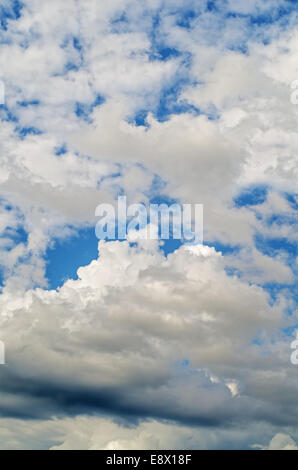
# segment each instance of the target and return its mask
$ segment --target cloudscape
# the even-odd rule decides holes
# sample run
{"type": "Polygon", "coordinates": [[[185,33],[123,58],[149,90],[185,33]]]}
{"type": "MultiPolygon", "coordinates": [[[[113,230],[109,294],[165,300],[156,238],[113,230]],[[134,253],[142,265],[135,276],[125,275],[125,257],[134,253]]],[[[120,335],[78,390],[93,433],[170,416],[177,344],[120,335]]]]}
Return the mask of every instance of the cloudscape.
{"type": "Polygon", "coordinates": [[[296,0],[88,0],[0,0],[0,450],[37,449],[298,449],[298,320],[297,301],[298,245],[297,241],[298,177],[298,6],[296,0]],[[196,223],[194,240],[190,241],[183,230],[177,235],[181,208],[191,214],[190,225],[196,223]],[[143,223],[122,224],[118,205],[125,202],[129,221],[135,211],[143,214],[143,223]],[[166,211],[172,228],[166,236],[160,236],[163,212],[153,217],[160,206],[166,211]]]}

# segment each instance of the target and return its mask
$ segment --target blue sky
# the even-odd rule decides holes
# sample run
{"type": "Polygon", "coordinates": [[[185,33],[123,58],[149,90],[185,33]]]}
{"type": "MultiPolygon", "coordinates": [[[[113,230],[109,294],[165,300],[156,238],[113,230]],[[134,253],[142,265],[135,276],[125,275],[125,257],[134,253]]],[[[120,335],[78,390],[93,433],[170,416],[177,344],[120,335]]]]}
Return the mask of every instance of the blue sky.
{"type": "Polygon", "coordinates": [[[0,78],[5,86],[5,103],[0,106],[0,287],[0,339],[5,342],[10,367],[0,369],[3,397],[0,401],[0,427],[6,430],[0,448],[11,448],[11,434],[16,448],[153,448],[274,448],[297,447],[297,371],[291,361],[291,343],[298,333],[297,302],[297,106],[291,103],[291,83],[297,79],[297,2],[288,0],[211,1],[113,0],[105,4],[72,0],[40,4],[37,0],[3,1],[0,7],[0,78]],[[204,244],[187,245],[181,240],[98,240],[95,233],[97,204],[116,204],[118,195],[125,195],[129,204],[204,204],[204,244]],[[26,424],[31,433],[21,431],[26,424]]]}

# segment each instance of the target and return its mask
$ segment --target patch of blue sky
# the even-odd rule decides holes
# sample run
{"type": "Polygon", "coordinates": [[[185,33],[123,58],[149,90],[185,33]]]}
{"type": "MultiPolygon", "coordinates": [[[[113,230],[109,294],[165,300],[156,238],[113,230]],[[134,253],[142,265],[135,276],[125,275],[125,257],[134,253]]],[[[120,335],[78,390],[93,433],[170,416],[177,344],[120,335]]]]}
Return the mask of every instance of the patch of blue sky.
{"type": "MultiPolygon", "coordinates": [[[[279,294],[284,293],[286,298],[290,299],[295,307],[288,307],[287,312],[289,315],[292,309],[296,309],[298,304],[297,277],[298,275],[296,263],[296,259],[298,255],[298,244],[297,240],[285,237],[265,236],[260,232],[255,234],[254,241],[256,248],[263,254],[272,258],[280,258],[292,271],[294,278],[293,284],[271,283],[261,285],[269,294],[274,303],[277,299],[279,294]]],[[[296,226],[298,222],[296,214],[292,212],[286,213],[277,213],[264,216],[261,211],[258,218],[268,227],[279,226],[286,226],[291,227],[291,231],[296,226]]],[[[264,187],[256,187],[253,192],[246,194],[244,198],[240,198],[241,203],[240,206],[253,204],[252,205],[262,204],[266,200],[268,192],[268,188],[264,187]]],[[[292,211],[298,209],[297,198],[295,194],[284,193],[284,197],[290,204],[292,211]]],[[[258,211],[255,212],[258,216],[258,211]]]]}
{"type": "MultiPolygon", "coordinates": [[[[175,204],[180,202],[177,199],[171,198],[163,194],[163,191],[165,191],[167,183],[165,180],[158,175],[155,175],[152,182],[150,189],[147,194],[149,198],[149,204],[165,204],[169,205],[175,204]]],[[[161,246],[160,247],[163,252],[166,256],[171,253],[172,253],[178,249],[184,244],[183,240],[175,239],[172,237],[173,233],[170,226],[170,232],[171,238],[162,240],[161,246]]],[[[160,233],[160,226],[159,228],[159,235],[160,233]]]]}
{"type": "Polygon", "coordinates": [[[68,49],[69,59],[66,63],[64,69],[63,74],[64,74],[70,71],[77,71],[83,66],[84,60],[84,48],[79,37],[75,36],[68,36],[63,42],[60,46],[63,49],[68,49]]]}
{"type": "Polygon", "coordinates": [[[147,121],[147,118],[150,111],[147,108],[146,110],[142,109],[140,110],[138,110],[134,115],[129,117],[128,120],[128,121],[130,124],[134,124],[136,126],[149,127],[149,125],[147,121]]]}
{"type": "Polygon", "coordinates": [[[104,103],[105,99],[102,95],[98,94],[95,98],[93,102],[91,103],[76,102],[75,105],[75,113],[77,117],[89,123],[93,121],[92,120],[90,116],[92,113],[95,107],[99,106],[104,103]]]}
{"type": "Polygon", "coordinates": [[[176,25],[182,28],[188,29],[188,30],[195,26],[198,19],[201,15],[212,13],[218,13],[221,9],[223,2],[219,2],[216,0],[205,0],[200,2],[190,1],[184,3],[182,7],[177,9],[174,13],[176,17],[176,25]]]}
{"type": "Polygon", "coordinates": [[[187,10],[178,12],[176,23],[178,27],[179,26],[183,28],[190,29],[193,23],[193,22],[197,17],[197,13],[195,10],[191,9],[187,10]]]}
{"type": "Polygon", "coordinates": [[[8,105],[2,104],[4,105],[0,105],[0,121],[7,122],[12,122],[16,123],[18,122],[18,118],[16,116],[7,106],[8,105]]]}
{"type": "Polygon", "coordinates": [[[0,234],[0,238],[4,238],[8,239],[11,243],[8,249],[9,252],[13,247],[14,246],[19,244],[22,243],[26,244],[28,239],[28,234],[24,228],[22,227],[18,227],[17,229],[13,227],[6,227],[6,229],[0,234]]]}
{"type": "Polygon", "coordinates": [[[298,255],[298,242],[290,240],[284,237],[284,238],[265,237],[265,236],[259,233],[255,235],[254,240],[256,248],[262,253],[270,257],[274,257],[282,255],[290,266],[293,263],[298,255]]]}
{"type": "Polygon", "coordinates": [[[238,200],[235,201],[238,202],[238,207],[247,206],[256,206],[254,211],[257,219],[262,221],[266,227],[275,227],[287,226],[293,228],[298,225],[298,220],[296,212],[298,207],[296,195],[286,194],[279,193],[290,203],[290,210],[279,213],[263,214],[262,211],[262,207],[258,208],[259,205],[266,201],[269,189],[268,187],[255,187],[252,192],[245,192],[240,194],[240,205],[238,200]]]}
{"type": "Polygon", "coordinates": [[[165,189],[167,185],[167,181],[165,180],[157,174],[155,174],[152,180],[152,182],[149,191],[144,193],[148,196],[147,197],[151,199],[151,200],[155,197],[161,196],[164,190],[165,192],[165,189]]]}
{"type": "Polygon", "coordinates": [[[273,282],[269,283],[265,283],[260,286],[269,293],[272,302],[272,304],[276,302],[281,294],[282,294],[287,298],[292,300],[286,308],[284,312],[290,315],[296,310],[298,304],[298,292],[297,283],[288,284],[284,283],[273,282]]]}
{"type": "Polygon", "coordinates": [[[147,117],[150,112],[159,122],[164,122],[170,119],[172,115],[186,114],[187,113],[196,116],[203,114],[207,115],[208,119],[215,119],[218,117],[214,109],[201,111],[200,109],[184,100],[180,100],[180,95],[186,87],[190,85],[189,79],[185,79],[177,80],[176,82],[163,89],[160,94],[159,99],[156,104],[154,104],[146,109],[140,109],[133,115],[128,118],[128,122],[137,126],[149,127],[147,120],[147,117]]]}
{"type": "Polygon", "coordinates": [[[5,277],[3,269],[2,269],[0,265],[0,292],[1,292],[4,286],[5,282],[5,277]]]}
{"type": "Polygon", "coordinates": [[[282,23],[285,27],[290,20],[290,16],[293,12],[297,11],[297,2],[287,1],[281,1],[279,5],[277,4],[275,7],[268,9],[261,13],[257,13],[250,15],[250,24],[259,26],[270,25],[277,22],[282,23]]]}
{"type": "Polygon", "coordinates": [[[110,24],[111,32],[114,34],[122,34],[128,32],[130,29],[130,23],[125,12],[121,12],[119,13],[118,13],[111,19],[110,24]]]}
{"type": "MultiPolygon", "coordinates": [[[[8,226],[5,230],[0,233],[1,250],[8,252],[12,250],[16,246],[20,244],[27,244],[28,238],[28,234],[23,227],[19,225],[17,228],[8,226]]],[[[0,264],[0,287],[4,286],[7,274],[5,266],[0,264]]],[[[5,210],[9,211],[13,209],[10,206],[5,204],[5,201],[1,201],[5,207],[5,210]]]]}
{"type": "Polygon", "coordinates": [[[49,289],[55,289],[62,286],[66,280],[71,279],[77,280],[77,271],[81,266],[85,266],[98,257],[98,240],[96,237],[94,227],[85,227],[73,231],[73,235],[63,239],[55,239],[52,245],[47,249],[45,257],[46,261],[46,277],[48,280],[49,289]]]}
{"type": "Polygon", "coordinates": [[[0,208],[1,212],[5,213],[9,213],[14,210],[15,210],[16,223],[12,226],[8,225],[0,232],[0,238],[9,241],[8,249],[10,249],[14,246],[20,243],[26,244],[28,239],[28,234],[24,227],[24,220],[22,214],[14,207],[4,198],[0,196],[0,208]]]}
{"type": "Polygon", "coordinates": [[[241,41],[236,43],[231,43],[229,46],[229,50],[242,53],[243,54],[248,54],[248,46],[246,40],[241,41]]]}
{"type": "Polygon", "coordinates": [[[174,374],[179,376],[192,375],[196,373],[197,371],[192,367],[191,362],[188,358],[184,358],[182,357],[181,359],[175,360],[173,364],[172,365],[172,370],[174,374]]]}
{"type": "Polygon", "coordinates": [[[34,100],[26,100],[18,101],[17,104],[22,107],[38,106],[40,103],[40,101],[36,99],[32,99],[34,100]]]}
{"type": "Polygon", "coordinates": [[[190,364],[190,360],[188,359],[184,359],[181,361],[181,365],[184,367],[188,367],[190,364]]]}
{"type": "Polygon", "coordinates": [[[241,245],[236,245],[224,244],[216,240],[214,240],[208,241],[204,240],[204,245],[211,247],[213,247],[217,252],[221,252],[224,255],[230,255],[239,253],[241,249],[241,245]]]}
{"type": "MultiPolygon", "coordinates": [[[[64,239],[58,239],[54,240],[52,245],[47,249],[45,257],[46,263],[46,277],[48,281],[48,289],[56,289],[60,287],[69,279],[78,280],[77,270],[82,266],[90,265],[91,261],[98,258],[98,240],[95,233],[95,227],[85,227],[73,231],[73,235],[64,239]]],[[[177,249],[182,243],[178,240],[170,240],[165,241],[161,248],[165,255],[171,253],[177,249]]],[[[111,241],[108,237],[105,241],[111,241]]],[[[117,234],[117,223],[116,225],[116,236],[117,234]]],[[[117,240],[122,241],[122,239],[116,238],[117,240]]]]}
{"type": "Polygon", "coordinates": [[[78,37],[74,37],[72,38],[73,46],[77,51],[82,52],[83,48],[82,44],[81,43],[79,38],[78,37]]]}
{"type": "Polygon", "coordinates": [[[57,156],[59,156],[63,155],[67,153],[67,147],[66,143],[63,143],[63,144],[59,146],[54,149],[56,157],[57,156]]]}
{"type": "Polygon", "coordinates": [[[239,269],[232,266],[226,265],[225,268],[224,268],[227,275],[228,276],[232,277],[236,277],[240,279],[242,277],[242,273],[239,269]]]}
{"type": "Polygon", "coordinates": [[[284,196],[289,203],[293,210],[298,210],[298,194],[285,193],[284,196]]]}
{"type": "MultiPolygon", "coordinates": [[[[250,285],[256,285],[260,287],[265,291],[266,291],[269,297],[268,300],[269,305],[272,306],[278,302],[281,295],[288,300],[287,305],[284,309],[285,314],[290,316],[294,313],[298,306],[298,292],[297,283],[294,276],[294,279],[292,283],[265,282],[263,283],[260,282],[244,281],[250,285]]],[[[228,276],[235,277],[239,279],[243,279],[243,273],[238,269],[232,266],[225,266],[225,271],[228,276]]]]}
{"type": "Polygon", "coordinates": [[[295,338],[296,340],[296,332],[298,329],[298,324],[296,324],[289,327],[282,329],[282,331],[285,335],[287,338],[292,337],[294,341],[295,338]]]}
{"type": "Polygon", "coordinates": [[[159,195],[154,195],[149,199],[150,204],[156,204],[160,205],[161,204],[165,204],[169,206],[173,204],[179,204],[179,200],[168,196],[164,194],[157,194],[159,195]]]}
{"type": "Polygon", "coordinates": [[[297,2],[293,2],[288,0],[284,0],[273,6],[268,3],[268,9],[264,1],[263,7],[250,12],[245,13],[234,11],[226,11],[226,18],[232,18],[244,21],[244,27],[246,31],[246,42],[253,37],[258,41],[262,41],[265,45],[270,43],[275,36],[288,27],[294,22],[297,23],[297,17],[296,20],[293,16],[297,10],[297,2]]]}
{"type": "Polygon", "coordinates": [[[148,56],[151,62],[152,61],[160,61],[164,62],[171,59],[180,58],[186,57],[186,54],[173,47],[171,47],[161,42],[153,42],[150,49],[148,52],[148,56]]]}
{"type": "Polygon", "coordinates": [[[269,188],[267,185],[254,185],[245,188],[240,191],[238,195],[234,197],[234,202],[235,206],[239,208],[247,206],[256,206],[264,203],[267,199],[269,188]]]}
{"type": "Polygon", "coordinates": [[[178,239],[168,238],[170,239],[165,239],[161,241],[160,248],[166,257],[177,250],[183,245],[183,241],[178,239]]]}
{"type": "Polygon", "coordinates": [[[266,224],[269,226],[274,226],[272,225],[281,226],[285,225],[289,226],[293,226],[298,225],[297,215],[279,214],[272,214],[274,215],[267,216],[265,220],[266,224]]]}
{"type": "Polygon", "coordinates": [[[206,7],[207,11],[217,11],[218,7],[216,0],[208,0],[207,3],[206,7]]]}
{"type": "Polygon", "coordinates": [[[78,36],[74,36],[68,35],[63,41],[60,46],[63,49],[67,48],[70,46],[72,47],[79,52],[82,52],[83,50],[83,46],[79,37],[78,36]]]}
{"type": "Polygon", "coordinates": [[[11,20],[16,20],[20,18],[22,10],[24,4],[18,0],[10,0],[10,2],[5,2],[4,4],[0,5],[0,21],[1,29],[5,30],[6,31],[7,30],[8,22],[11,20]]]}
{"type": "MultiPolygon", "coordinates": [[[[47,249],[45,257],[46,261],[46,277],[48,280],[48,286],[51,290],[62,286],[67,279],[77,279],[77,271],[79,267],[88,265],[93,260],[98,258],[98,239],[95,232],[95,226],[92,227],[86,227],[72,230],[73,235],[63,239],[55,239],[52,245],[47,249]]],[[[170,224],[170,235],[169,239],[161,239],[160,249],[166,257],[181,247],[183,240],[173,238],[172,226],[170,224]]],[[[153,197],[150,201],[151,204],[173,204],[178,201],[163,196],[153,197]]],[[[123,241],[123,239],[118,238],[118,228],[116,219],[115,233],[116,240],[123,241]]],[[[159,222],[159,235],[161,235],[161,228],[159,222]]],[[[105,241],[112,241],[107,236],[105,241]]],[[[127,227],[131,220],[127,219],[127,227]]],[[[149,211],[147,220],[149,223],[149,211]]],[[[136,230],[140,229],[137,225],[136,230]]]]}
{"type": "MultiPolygon", "coordinates": [[[[278,257],[282,259],[284,264],[286,264],[292,271],[295,280],[290,284],[274,283],[263,284],[262,286],[270,295],[271,299],[276,300],[278,293],[284,292],[287,298],[293,300],[296,309],[298,305],[298,296],[297,283],[298,273],[296,263],[296,259],[298,255],[298,242],[290,240],[286,238],[273,238],[265,237],[261,234],[257,234],[255,237],[255,246],[263,254],[273,258],[278,257]]],[[[291,313],[289,309],[287,313],[291,313]]]]}
{"type": "MultiPolygon", "coordinates": [[[[165,256],[172,253],[178,249],[183,245],[187,243],[183,238],[174,238],[173,233],[173,226],[170,222],[169,231],[169,238],[162,238],[161,221],[159,217],[158,230],[158,234],[161,241],[160,248],[163,252],[165,256]]],[[[154,195],[149,200],[150,204],[155,204],[159,206],[163,204],[169,207],[172,205],[179,204],[179,200],[172,198],[162,194],[154,195]]],[[[157,189],[158,186],[163,187],[164,183],[161,179],[157,178],[155,184],[157,189]]],[[[181,227],[182,236],[183,234],[183,227],[181,227]]]]}
{"type": "Polygon", "coordinates": [[[176,17],[176,26],[190,30],[194,28],[200,23],[200,27],[206,30],[206,35],[212,24],[213,28],[212,35],[206,36],[206,40],[216,41],[218,43],[222,43],[222,33],[228,25],[229,20],[239,21],[239,26],[241,23],[241,35],[237,37],[237,41],[233,41],[225,44],[228,49],[238,51],[246,55],[248,51],[247,43],[254,37],[266,44],[270,42],[274,36],[281,29],[285,29],[290,25],[298,20],[294,16],[297,11],[297,2],[293,0],[282,0],[274,6],[269,1],[267,7],[265,1],[261,8],[256,8],[246,12],[236,8],[230,8],[227,1],[219,2],[215,0],[210,0],[205,2],[192,3],[190,7],[179,9],[174,13],[176,17]],[[278,28],[271,27],[278,24],[278,28]]]}
{"type": "Polygon", "coordinates": [[[262,339],[263,338],[258,337],[254,338],[251,342],[251,344],[253,344],[257,346],[262,346],[263,342],[262,339]]]}
{"type": "MultiPolygon", "coordinates": [[[[173,227],[171,222],[169,228],[169,238],[162,238],[161,223],[161,219],[159,214],[158,225],[158,235],[161,242],[160,248],[164,253],[166,255],[173,252],[179,248],[184,242],[182,239],[175,239],[173,236],[173,227]]],[[[177,200],[169,197],[165,195],[153,195],[149,200],[149,204],[152,205],[154,204],[160,207],[163,203],[168,207],[174,204],[178,204],[180,202],[177,200]]],[[[145,204],[147,211],[147,223],[150,223],[150,213],[149,206],[145,204]]],[[[130,222],[130,218],[127,221],[127,227],[130,222]]],[[[140,226],[137,226],[136,229],[139,230],[140,226]]]]}
{"type": "Polygon", "coordinates": [[[11,211],[13,208],[13,207],[4,197],[0,196],[0,208],[3,210],[7,211],[11,211]]]}
{"type": "MultiPolygon", "coordinates": [[[[296,264],[296,258],[298,254],[298,243],[284,238],[265,237],[262,233],[257,233],[255,236],[254,241],[256,248],[263,254],[272,258],[277,258],[282,259],[284,264],[288,266],[292,270],[293,276],[293,281],[289,283],[270,282],[256,283],[269,294],[270,300],[269,304],[273,305],[278,299],[279,295],[283,294],[289,301],[289,304],[284,313],[290,314],[297,308],[298,304],[297,278],[298,274],[296,264]]],[[[217,251],[221,251],[225,255],[236,254],[241,247],[225,247],[213,242],[209,243],[203,242],[210,246],[214,246],[217,251]]],[[[225,267],[225,271],[228,276],[237,277],[240,279],[244,276],[240,269],[227,265],[225,267]]],[[[254,282],[250,284],[255,284],[254,282]]]]}
{"type": "MultiPolygon", "coordinates": [[[[48,261],[46,275],[49,280],[49,287],[53,289],[59,287],[68,279],[77,279],[77,269],[81,266],[89,264],[92,260],[97,258],[97,248],[98,240],[95,233],[95,226],[77,230],[76,234],[72,237],[62,240],[56,240],[54,246],[47,250],[47,259],[48,261]]],[[[260,234],[256,239],[256,245],[259,250],[270,256],[275,256],[280,253],[280,249],[290,253],[292,261],[296,252],[290,242],[282,240],[264,240],[260,234]]],[[[150,204],[167,204],[168,206],[179,202],[175,199],[168,197],[162,193],[166,186],[166,182],[157,175],[153,180],[152,186],[148,195],[150,204]]],[[[184,241],[180,239],[177,240],[173,238],[172,228],[170,225],[170,238],[165,240],[161,240],[160,248],[166,257],[167,256],[180,248],[184,241]]],[[[215,240],[212,240],[203,242],[208,246],[213,247],[224,255],[230,255],[237,254],[242,247],[223,244],[215,240]]],[[[291,293],[294,286],[277,284],[273,284],[263,285],[270,295],[273,301],[275,301],[278,293],[289,289],[291,293]]],[[[241,272],[226,265],[226,271],[228,275],[242,277],[241,272]]],[[[245,202],[256,203],[255,199],[249,200],[245,202]]],[[[118,195],[123,194],[118,187],[118,195]]],[[[116,222],[116,236],[118,231],[116,222]]],[[[159,236],[161,235],[159,222],[159,236]]]]}
{"type": "Polygon", "coordinates": [[[166,61],[173,58],[182,57],[184,54],[176,48],[170,47],[162,43],[156,43],[151,49],[149,52],[149,57],[151,61],[157,60],[162,61],[166,61]]]}
{"type": "Polygon", "coordinates": [[[177,114],[190,113],[194,115],[197,115],[201,114],[200,109],[191,104],[184,100],[178,100],[181,93],[185,86],[189,84],[188,80],[182,80],[170,87],[162,91],[157,108],[153,113],[156,117],[158,121],[163,122],[168,120],[172,114],[177,114]]]}
{"type": "Polygon", "coordinates": [[[184,55],[183,52],[169,44],[167,42],[162,30],[163,11],[159,10],[152,18],[152,25],[151,30],[148,34],[150,41],[150,47],[148,53],[150,60],[155,61],[155,60],[164,61],[174,58],[182,57],[184,55]]]}
{"type": "MultiPolygon", "coordinates": [[[[74,236],[61,240],[55,240],[54,245],[47,250],[46,257],[47,263],[46,276],[49,281],[49,287],[52,289],[62,286],[67,279],[77,279],[77,271],[79,267],[87,265],[94,259],[97,259],[98,254],[97,249],[98,240],[95,234],[95,227],[89,227],[77,230],[74,236]]],[[[270,294],[272,302],[276,301],[279,292],[287,290],[288,295],[294,296],[297,301],[297,290],[294,285],[272,283],[260,285],[270,294]]],[[[161,240],[160,248],[166,257],[178,249],[183,245],[183,240],[172,238],[172,231],[170,228],[170,238],[166,240],[161,240]]],[[[224,254],[233,254],[239,252],[239,247],[234,247],[220,244],[216,242],[205,242],[206,245],[215,247],[216,251],[220,251],[224,254]]],[[[236,269],[226,265],[226,271],[228,275],[241,278],[241,273],[236,269]]],[[[154,198],[151,202],[156,204],[169,203],[173,203],[176,201],[165,198],[154,198]]],[[[116,225],[116,237],[117,235],[117,223],[116,225]]]]}
{"type": "Polygon", "coordinates": [[[21,127],[17,126],[15,129],[15,130],[22,141],[27,135],[40,135],[44,132],[43,131],[33,126],[25,127],[21,127]]]}
{"type": "Polygon", "coordinates": [[[113,191],[115,196],[115,200],[118,196],[123,195],[124,195],[124,190],[118,185],[120,184],[113,184],[113,180],[117,179],[117,178],[121,177],[122,173],[122,167],[119,163],[115,165],[120,170],[113,173],[106,175],[100,177],[97,182],[97,189],[101,188],[102,183],[108,180],[110,180],[110,186],[111,191],[113,191]]]}
{"type": "Polygon", "coordinates": [[[68,61],[67,63],[66,61],[65,67],[65,71],[66,73],[72,71],[79,71],[80,67],[81,67],[80,63],[76,63],[73,61],[68,61]]]}

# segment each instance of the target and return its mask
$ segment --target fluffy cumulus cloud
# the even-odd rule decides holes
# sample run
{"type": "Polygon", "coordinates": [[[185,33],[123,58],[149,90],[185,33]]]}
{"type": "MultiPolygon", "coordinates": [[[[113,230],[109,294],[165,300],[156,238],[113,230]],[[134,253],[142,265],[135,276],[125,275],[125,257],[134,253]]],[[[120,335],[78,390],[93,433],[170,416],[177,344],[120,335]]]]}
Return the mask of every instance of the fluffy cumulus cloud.
{"type": "Polygon", "coordinates": [[[0,366],[0,449],[168,449],[223,448],[292,449],[297,448],[298,390],[297,370],[290,360],[297,327],[297,107],[291,99],[293,81],[298,79],[297,50],[297,6],[289,0],[245,1],[112,0],[104,3],[93,0],[0,2],[0,77],[5,87],[5,103],[0,105],[0,339],[4,341],[7,366],[0,366]],[[114,204],[118,194],[125,194],[129,203],[167,200],[204,205],[204,245],[182,245],[166,252],[159,240],[142,240],[133,232],[127,240],[100,241],[95,255],[83,258],[86,249],[79,237],[83,230],[92,233],[94,244],[95,208],[100,202],[114,204]],[[55,271],[63,270],[62,282],[49,285],[48,264],[55,271]],[[68,265],[77,259],[76,274],[70,274],[68,265]],[[75,238],[78,242],[70,255],[67,250],[75,238]],[[49,259],[58,244],[65,248],[49,259]]]}

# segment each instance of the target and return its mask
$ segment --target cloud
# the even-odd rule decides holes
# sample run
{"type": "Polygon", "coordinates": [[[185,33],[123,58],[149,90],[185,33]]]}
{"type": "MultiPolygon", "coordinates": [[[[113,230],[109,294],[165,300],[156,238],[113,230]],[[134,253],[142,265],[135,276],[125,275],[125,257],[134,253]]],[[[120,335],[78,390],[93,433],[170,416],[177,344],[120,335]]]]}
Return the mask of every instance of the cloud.
{"type": "Polygon", "coordinates": [[[297,450],[298,448],[294,440],[287,434],[277,433],[271,440],[268,446],[266,447],[264,446],[254,445],[255,448],[260,448],[263,450],[297,450]]]}
{"type": "Polygon", "coordinates": [[[1,4],[0,69],[6,92],[5,105],[0,107],[0,183],[1,340],[5,340],[8,366],[0,368],[3,387],[1,404],[3,447],[74,448],[194,447],[249,446],[258,441],[262,447],[276,434],[269,446],[292,447],[296,443],[279,432],[296,437],[291,428],[296,425],[297,380],[290,362],[290,338],[298,320],[295,282],[297,275],[297,205],[295,201],[297,190],[297,108],[290,103],[291,82],[297,78],[297,13],[290,1],[261,1],[187,2],[151,0],[69,1],[62,7],[58,0],[41,4],[36,0],[1,4]],[[205,246],[182,247],[165,257],[157,241],[100,242],[98,258],[78,269],[78,280],[67,280],[59,290],[47,290],[45,253],[53,243],[95,224],[94,210],[100,202],[115,204],[116,195],[126,193],[129,202],[147,202],[156,197],[204,205],[205,246]],[[267,188],[258,204],[251,203],[251,188],[267,188]],[[96,433],[97,419],[101,427],[109,427],[109,434],[104,439],[96,433]],[[105,416],[94,419],[77,415],[101,413],[105,416]],[[238,204],[242,193],[249,194],[245,204],[238,204]],[[111,422],[110,417],[122,420],[122,424],[111,422]],[[209,429],[205,440],[203,429],[209,429]]]}
{"type": "MultiPolygon", "coordinates": [[[[68,413],[79,413],[93,409],[134,417],[152,416],[186,422],[213,425],[240,419],[274,421],[293,418],[285,410],[280,414],[281,402],[275,395],[279,388],[274,379],[280,375],[291,376],[287,352],[281,340],[270,346],[270,340],[285,323],[281,303],[269,307],[268,296],[262,289],[226,275],[222,256],[213,249],[205,247],[181,248],[166,258],[158,248],[158,241],[142,241],[131,247],[129,242],[99,242],[99,259],[79,269],[77,281],[69,280],[57,291],[33,290],[18,298],[18,293],[4,289],[1,302],[2,317],[1,324],[2,337],[6,344],[9,366],[0,370],[4,385],[1,412],[9,416],[27,415],[41,418],[68,413]],[[262,358],[252,340],[259,335],[263,336],[262,358]],[[265,397],[269,382],[273,388],[269,400],[265,397]],[[28,399],[32,407],[23,407],[28,399]],[[257,367],[258,380],[254,379],[257,367]]],[[[295,386],[289,383],[288,393],[294,393],[295,386]]]]}
{"type": "MultiPolygon", "coordinates": [[[[254,427],[244,426],[236,431],[232,429],[213,429],[183,426],[167,421],[147,420],[140,423],[125,423],[118,420],[111,420],[103,416],[81,416],[74,418],[70,418],[47,420],[22,420],[1,418],[0,423],[1,449],[13,450],[17,449],[58,450],[140,450],[166,450],[179,449],[183,450],[202,449],[221,449],[232,448],[251,449],[251,443],[257,438],[260,442],[269,442],[274,430],[263,425],[255,425],[254,427]]],[[[287,435],[278,434],[281,445],[295,445],[292,439],[287,435]]],[[[267,448],[266,444],[253,446],[255,448],[267,448]]]]}

